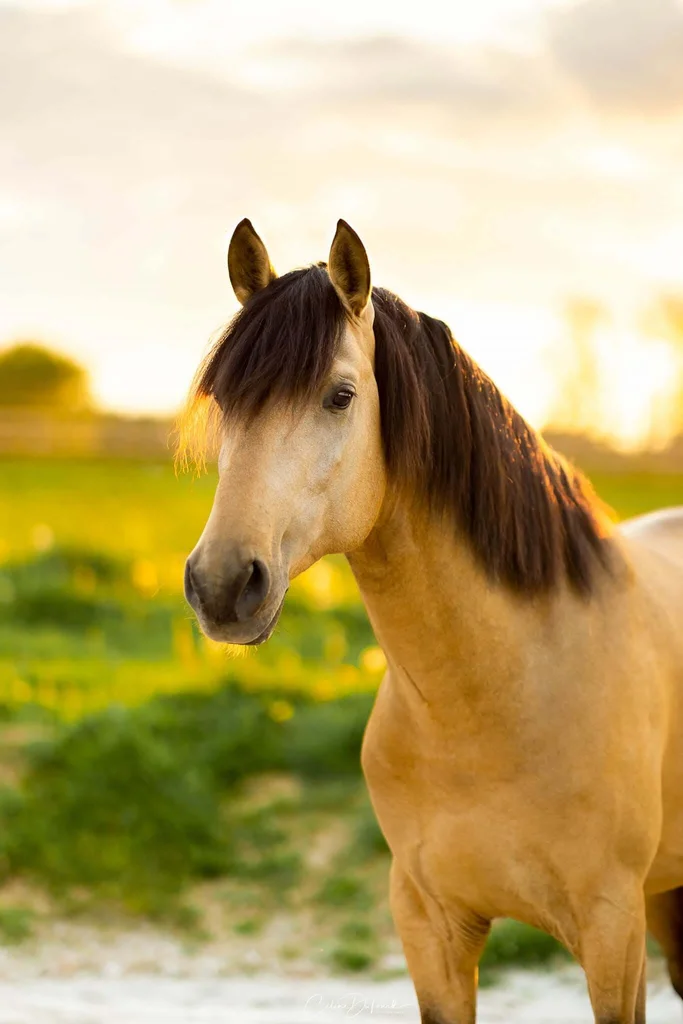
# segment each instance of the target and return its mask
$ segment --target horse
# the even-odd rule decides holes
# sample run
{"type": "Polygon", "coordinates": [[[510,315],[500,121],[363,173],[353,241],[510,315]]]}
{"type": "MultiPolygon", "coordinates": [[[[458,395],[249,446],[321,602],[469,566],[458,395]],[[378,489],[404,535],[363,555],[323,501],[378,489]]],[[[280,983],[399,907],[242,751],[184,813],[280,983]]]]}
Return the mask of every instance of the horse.
{"type": "Polygon", "coordinates": [[[197,454],[207,433],[219,441],[217,490],[206,526],[186,565],[184,590],[204,632],[216,641],[252,646],[267,641],[278,621],[290,580],[328,553],[346,554],[388,666],[364,735],[361,762],[374,809],[391,852],[390,901],[424,1024],[475,1024],[478,960],[494,918],[512,918],[544,930],[565,946],[583,968],[596,1024],[644,1024],[647,930],[660,942],[673,985],[683,999],[683,571],[683,507],[617,525],[580,474],[551,449],[456,342],[445,323],[412,309],[388,290],[373,286],[364,244],[350,226],[340,219],[327,260],[277,277],[262,240],[246,218],[235,229],[228,250],[229,277],[241,307],[197,372],[185,420],[183,450],[197,454]]]}

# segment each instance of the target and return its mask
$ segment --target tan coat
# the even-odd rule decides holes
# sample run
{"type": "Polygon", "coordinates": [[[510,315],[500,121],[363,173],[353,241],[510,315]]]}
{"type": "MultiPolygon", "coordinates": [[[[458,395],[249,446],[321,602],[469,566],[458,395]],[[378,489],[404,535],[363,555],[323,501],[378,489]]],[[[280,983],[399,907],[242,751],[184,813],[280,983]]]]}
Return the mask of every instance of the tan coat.
{"type": "MultiPolygon", "coordinates": [[[[516,599],[490,586],[465,550],[441,531],[426,536],[423,523],[395,519],[351,562],[389,666],[364,738],[363,766],[376,812],[393,854],[392,905],[422,1006],[448,1023],[474,1020],[474,968],[493,917],[511,917],[543,929],[562,941],[586,968],[598,1021],[632,1022],[645,942],[645,895],[683,886],[683,509],[665,519],[654,516],[625,525],[621,542],[627,568],[616,582],[606,580],[588,603],[566,591],[532,601],[516,599]]],[[[675,965],[683,964],[683,934],[676,935],[675,965]]]]}
{"type": "Polygon", "coordinates": [[[542,928],[563,942],[585,968],[596,1024],[643,1024],[645,1017],[645,934],[648,926],[664,947],[675,988],[683,991],[683,509],[635,520],[615,532],[604,524],[583,482],[555,457],[452,339],[446,327],[371,285],[368,260],[357,234],[340,221],[327,264],[277,278],[262,242],[247,220],[236,228],[228,255],[231,280],[244,309],[226,330],[198,375],[189,422],[204,410],[217,415],[221,436],[220,479],[211,516],[186,568],[186,593],[207,635],[243,645],[265,642],[277,622],[289,581],[327,552],[347,553],[388,666],[364,739],[362,763],[377,816],[392,852],[391,901],[425,1024],[474,1024],[477,964],[493,918],[510,917],[542,928]]]}

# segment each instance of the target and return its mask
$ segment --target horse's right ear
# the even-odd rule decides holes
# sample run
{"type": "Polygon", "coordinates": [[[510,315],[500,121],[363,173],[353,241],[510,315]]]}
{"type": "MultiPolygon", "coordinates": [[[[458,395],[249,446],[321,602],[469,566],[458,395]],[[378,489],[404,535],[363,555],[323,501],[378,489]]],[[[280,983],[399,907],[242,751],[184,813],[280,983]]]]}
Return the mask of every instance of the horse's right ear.
{"type": "Polygon", "coordinates": [[[228,268],[231,282],[238,301],[243,305],[257,292],[276,279],[277,275],[271,264],[264,244],[248,219],[244,218],[235,228],[228,248],[228,268]]]}
{"type": "Polygon", "coordinates": [[[332,244],[328,264],[328,275],[344,307],[355,317],[360,317],[369,305],[371,293],[371,279],[369,263],[366,251],[360,238],[352,228],[340,218],[332,244]]]}

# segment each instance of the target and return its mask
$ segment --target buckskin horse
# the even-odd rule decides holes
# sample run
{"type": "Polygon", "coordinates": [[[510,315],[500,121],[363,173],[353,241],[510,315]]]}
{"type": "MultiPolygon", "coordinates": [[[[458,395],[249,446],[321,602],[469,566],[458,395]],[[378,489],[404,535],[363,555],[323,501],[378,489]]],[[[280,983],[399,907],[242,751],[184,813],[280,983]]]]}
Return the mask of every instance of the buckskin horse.
{"type": "Polygon", "coordinates": [[[477,965],[493,918],[508,917],[541,928],[562,942],[583,966],[597,1024],[641,1024],[645,1019],[645,941],[648,928],[663,948],[675,989],[683,994],[683,508],[614,525],[583,478],[545,443],[455,341],[445,323],[413,310],[385,288],[372,287],[367,254],[356,232],[340,220],[327,261],[277,277],[262,242],[247,219],[235,229],[227,255],[230,278],[241,308],[198,371],[185,422],[186,448],[203,419],[220,432],[219,481],[208,523],[186,566],[185,592],[207,636],[233,644],[261,644],[274,630],[290,580],[328,552],[347,555],[388,666],[364,737],[362,765],[377,816],[391,851],[390,901],[425,1024],[473,1024],[476,1014],[477,965]]]}

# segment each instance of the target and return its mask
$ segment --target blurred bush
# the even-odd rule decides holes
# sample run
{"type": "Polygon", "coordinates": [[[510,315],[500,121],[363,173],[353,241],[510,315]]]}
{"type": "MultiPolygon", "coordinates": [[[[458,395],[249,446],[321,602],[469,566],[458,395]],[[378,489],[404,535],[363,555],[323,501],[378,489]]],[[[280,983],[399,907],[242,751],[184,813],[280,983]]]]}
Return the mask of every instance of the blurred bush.
{"type": "Polygon", "coordinates": [[[181,758],[148,716],[115,707],[96,717],[84,720],[27,750],[27,769],[22,785],[2,803],[0,842],[9,875],[25,874],[44,882],[56,892],[68,892],[70,886],[99,887],[103,896],[121,899],[129,909],[153,912],[166,894],[174,895],[187,878],[216,875],[228,867],[229,835],[222,827],[218,793],[210,776],[198,765],[181,758]]]}
{"type": "MultiPolygon", "coordinates": [[[[0,792],[0,868],[6,878],[28,877],[71,905],[109,901],[136,913],[179,917],[190,884],[218,876],[268,885],[282,895],[302,879],[302,851],[292,842],[283,807],[245,808],[241,790],[251,778],[278,773],[301,780],[314,813],[343,805],[351,816],[350,835],[368,830],[368,803],[349,801],[349,793],[360,791],[359,750],[376,683],[383,668],[362,608],[351,602],[329,600],[337,575],[327,564],[289,599],[278,634],[257,657],[230,658],[201,637],[180,593],[160,592],[154,562],[79,547],[51,545],[27,557],[11,559],[0,566],[0,777],[9,781],[0,792]]],[[[378,846],[371,839],[363,856],[378,846]]]]}
{"type": "Polygon", "coordinates": [[[480,962],[480,980],[482,984],[494,981],[501,969],[512,966],[523,967],[533,967],[550,966],[560,960],[570,959],[570,955],[554,938],[539,930],[512,920],[496,921],[487,942],[485,950],[480,962]]]}
{"type": "Polygon", "coordinates": [[[59,411],[78,412],[91,408],[92,404],[86,371],[72,360],[32,342],[22,342],[0,353],[0,406],[7,406],[59,411]]]}
{"type": "Polygon", "coordinates": [[[212,694],[183,694],[157,698],[138,708],[113,707],[69,725],[56,725],[51,734],[25,746],[22,782],[3,791],[0,801],[0,852],[6,876],[32,877],[62,896],[83,888],[123,904],[128,910],[154,914],[172,912],[185,886],[193,880],[232,873],[254,878],[275,872],[294,883],[300,870],[300,858],[281,850],[272,851],[278,837],[262,816],[242,812],[235,804],[241,782],[252,775],[286,771],[313,781],[359,775],[360,741],[373,698],[358,694],[324,706],[301,694],[291,698],[292,716],[277,722],[269,712],[278,693],[246,693],[232,683],[212,694]],[[270,859],[244,853],[249,845],[270,850],[270,859]],[[315,748],[325,755],[317,758],[306,737],[316,736],[315,748]]]}

